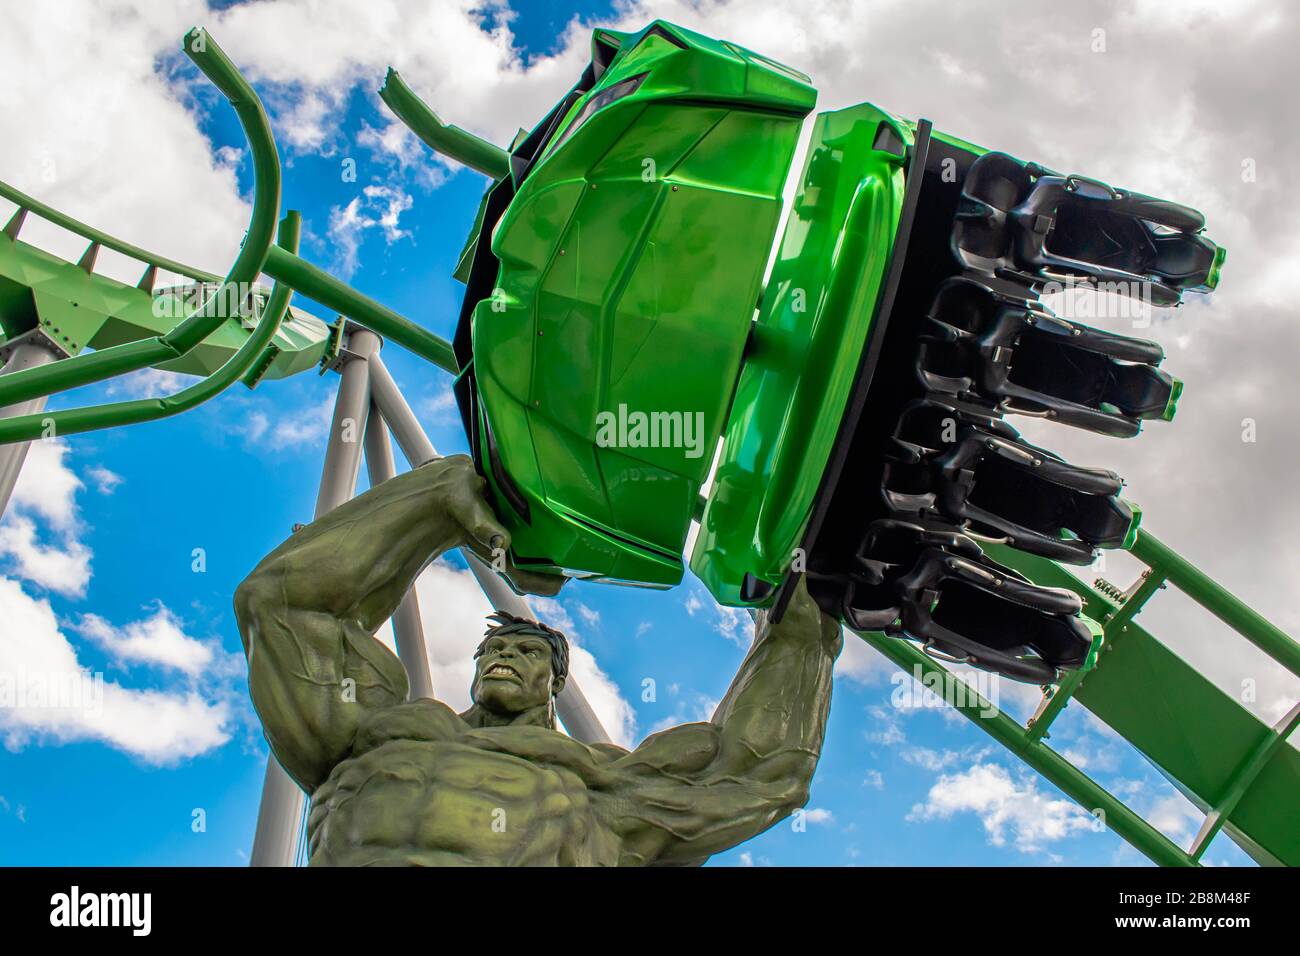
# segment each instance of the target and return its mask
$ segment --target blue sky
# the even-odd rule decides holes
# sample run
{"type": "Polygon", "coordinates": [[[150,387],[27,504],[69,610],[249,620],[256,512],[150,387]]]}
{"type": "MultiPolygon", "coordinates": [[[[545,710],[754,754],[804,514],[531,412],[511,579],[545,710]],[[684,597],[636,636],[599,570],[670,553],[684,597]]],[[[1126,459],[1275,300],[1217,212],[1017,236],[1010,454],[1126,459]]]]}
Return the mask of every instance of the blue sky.
{"type": "MultiPolygon", "coordinates": [[[[124,728],[106,736],[79,729],[37,731],[0,714],[0,864],[242,865],[251,842],[266,753],[249,701],[229,597],[242,576],[298,522],[310,519],[323,457],[325,420],[337,378],[309,373],[247,391],[241,386],[180,419],[72,438],[42,451],[1,530],[0,567],[14,608],[48,607],[78,663],[123,690],[124,728]],[[54,585],[22,562],[36,550],[58,555],[70,571],[54,585]],[[194,724],[192,733],[150,735],[146,724],[151,715],[194,724]],[[203,548],[206,570],[192,568],[195,548],[203,548]],[[20,521],[33,535],[23,552],[20,521]]],[[[942,709],[897,706],[895,669],[869,649],[854,647],[838,669],[825,750],[802,827],[788,822],[712,861],[710,865],[1137,864],[1143,860],[964,720],[942,709]]],[[[349,276],[353,285],[440,334],[450,336],[462,289],[450,276],[486,181],[473,171],[451,169],[418,150],[382,149],[370,134],[390,122],[374,95],[383,69],[330,86],[324,135],[314,139],[293,103],[312,78],[277,75],[270,66],[256,84],[270,106],[285,165],[284,207],[303,211],[305,257],[349,276]],[[340,177],[341,162],[358,159],[357,182],[340,177]]],[[[718,608],[690,576],[669,594],[571,584],[546,614],[565,623],[607,676],[600,693],[620,706],[632,741],[677,721],[706,719],[744,655],[749,629],[744,617],[718,608]],[[655,680],[657,700],[642,700],[644,679],[655,680]]],[[[1053,741],[1185,845],[1200,820],[1143,759],[1073,707],[1059,723],[1053,741]]],[[[620,23],[628,13],[599,4],[540,2],[491,11],[481,28],[507,30],[516,67],[558,94],[578,73],[560,82],[545,71],[547,57],[576,63],[566,31],[571,21],[620,23]]],[[[251,171],[234,117],[178,57],[157,59],[159,83],[191,109],[214,175],[233,175],[233,199],[249,192],[251,171]]],[[[464,451],[466,442],[447,398],[447,376],[393,346],[384,357],[441,453],[464,451]]],[[[64,407],[176,384],[156,376],[59,395],[50,407],[64,407]]],[[[29,157],[0,149],[0,177],[44,198],[29,157]]],[[[458,114],[458,102],[433,102],[446,121],[481,129],[504,121],[458,114]]],[[[1213,863],[1247,863],[1222,836],[1208,854],[1213,863]]],[[[1032,701],[1003,682],[1002,703],[1023,718],[1032,701]]],[[[149,189],[139,173],[118,185],[129,196],[149,189]]],[[[185,192],[158,207],[184,217],[185,192]]],[[[426,622],[446,609],[425,599],[426,622]]],[[[526,127],[542,115],[536,110],[512,121],[526,127]]],[[[395,61],[418,90],[422,77],[395,61]]],[[[978,139],[979,130],[957,126],[953,131],[978,139]]],[[[302,56],[315,56],[307,30],[302,56]]],[[[85,217],[113,232],[115,222],[85,217]]],[[[237,43],[226,48],[242,64],[237,43]]]]}

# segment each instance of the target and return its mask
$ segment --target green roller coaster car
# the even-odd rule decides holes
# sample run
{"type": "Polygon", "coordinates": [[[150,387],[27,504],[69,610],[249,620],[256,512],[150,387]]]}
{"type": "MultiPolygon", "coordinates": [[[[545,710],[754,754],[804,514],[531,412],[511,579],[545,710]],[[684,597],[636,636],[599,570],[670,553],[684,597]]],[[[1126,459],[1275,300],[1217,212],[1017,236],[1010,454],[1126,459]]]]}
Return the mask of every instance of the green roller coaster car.
{"type": "Polygon", "coordinates": [[[496,172],[456,275],[468,284],[455,341],[458,402],[476,461],[512,534],[513,561],[531,570],[639,586],[668,587],[680,582],[691,521],[700,521],[689,565],[721,604],[782,609],[796,575],[806,573],[818,603],[854,626],[906,634],[934,650],[1025,680],[1046,681],[1085,662],[1094,634],[1076,597],[1036,586],[989,558],[976,542],[989,540],[1068,563],[1087,564],[1097,548],[1131,546],[1141,513],[1118,496],[1122,481],[1111,471],[1073,466],[1023,441],[1003,417],[1024,413],[1118,436],[1133,436],[1144,419],[1171,419],[1182,385],[1159,368],[1160,347],[1055,317],[1038,299],[1054,282],[1089,285],[1167,305],[1216,285],[1224,251],[1202,235],[1204,219],[1193,210],[990,152],[866,104],[817,115],[783,235],[773,249],[799,133],[817,95],[806,76],[744,49],[658,21],[637,34],[595,31],[590,65],[571,92],[503,158],[480,157],[480,167],[496,172]]]}

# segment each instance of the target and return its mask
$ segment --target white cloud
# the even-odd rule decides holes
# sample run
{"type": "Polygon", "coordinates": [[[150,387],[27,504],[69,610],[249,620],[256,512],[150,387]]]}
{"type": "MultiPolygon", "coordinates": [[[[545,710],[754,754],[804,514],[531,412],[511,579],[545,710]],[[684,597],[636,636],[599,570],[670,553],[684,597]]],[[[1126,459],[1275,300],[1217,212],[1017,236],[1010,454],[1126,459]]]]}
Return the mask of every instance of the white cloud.
{"type": "Polygon", "coordinates": [[[904,742],[906,738],[897,711],[877,705],[873,705],[867,709],[868,715],[873,719],[875,726],[866,733],[867,740],[887,746],[895,746],[904,742]]]}
{"type": "Polygon", "coordinates": [[[804,819],[809,823],[817,825],[827,825],[834,822],[834,815],[831,810],[824,808],[810,808],[804,811],[804,819]]]}
{"type": "MultiPolygon", "coordinates": [[[[181,671],[187,686],[175,689],[136,689],[91,673],[79,660],[77,648],[64,634],[48,601],[28,595],[16,580],[0,576],[0,733],[7,747],[17,750],[31,743],[96,740],[159,764],[204,753],[228,741],[230,725],[241,715],[227,680],[241,663],[215,646],[186,636],[181,621],[161,604],[150,617],[118,626],[95,614],[84,615],[75,630],[97,643],[121,664],[148,662],[181,671]],[[200,691],[200,682],[211,685],[207,692],[200,691]]],[[[91,578],[91,551],[79,538],[81,527],[75,494],[85,485],[65,463],[67,448],[61,441],[34,442],[14,495],[13,506],[0,525],[0,555],[9,557],[16,574],[46,589],[73,598],[82,597],[91,578]],[[59,542],[57,546],[40,542],[34,514],[59,542]]],[[[91,468],[92,479],[111,488],[121,479],[111,471],[91,468]]]]}
{"type": "Polygon", "coordinates": [[[388,245],[410,234],[399,228],[399,220],[402,213],[411,208],[414,201],[410,195],[393,186],[368,185],[362,189],[362,195],[355,197],[345,206],[335,206],[330,209],[328,236],[335,251],[335,270],[345,281],[351,277],[359,265],[358,255],[366,230],[380,230],[388,245]]]}
{"type": "Polygon", "coordinates": [[[61,547],[41,543],[37,538],[36,524],[29,518],[19,514],[9,514],[0,526],[0,557],[11,558],[14,572],[23,578],[51,591],[73,597],[83,596],[91,576],[90,565],[92,551],[76,539],[65,539],[61,547]]]}
{"type": "MultiPolygon", "coordinates": [[[[134,243],[203,268],[223,272],[235,255],[247,224],[248,206],[240,196],[233,170],[215,161],[210,143],[197,128],[187,85],[157,66],[160,55],[175,63],[184,31],[206,18],[205,5],[193,0],[162,6],[140,2],[109,7],[87,1],[73,4],[30,4],[11,11],[0,34],[0,62],[6,65],[0,91],[0,141],[5,143],[5,180],[57,208],[134,243]],[[58,64],[56,80],[45,66],[58,64]]],[[[61,247],[59,253],[78,257],[86,243],[29,218],[23,238],[61,247]]],[[[135,283],[144,268],[124,262],[121,278],[135,283]]],[[[218,107],[204,89],[205,110],[218,107]]]]}
{"type": "Polygon", "coordinates": [[[907,816],[908,821],[922,822],[938,819],[949,819],[958,814],[972,813],[978,816],[992,844],[998,846],[1011,845],[1023,853],[1041,852],[1046,845],[1094,827],[1095,819],[1071,800],[1047,795],[1039,790],[1037,778],[1025,772],[1015,779],[1002,765],[981,762],[960,773],[943,775],[930,789],[925,802],[916,804],[907,816]]]}
{"type": "Polygon", "coordinates": [[[91,551],[79,540],[82,527],[75,495],[85,486],[65,461],[71,449],[63,439],[44,439],[31,443],[7,510],[0,520],[0,558],[8,558],[11,572],[50,591],[72,597],[83,596],[91,576],[91,551]],[[39,534],[36,518],[45,526],[46,535],[39,534]]]}
{"type": "Polygon", "coordinates": [[[903,751],[900,754],[905,761],[932,772],[936,772],[946,768],[954,763],[960,756],[957,752],[949,750],[941,752],[921,746],[917,746],[903,751]]]}
{"type": "Polygon", "coordinates": [[[123,397],[137,399],[159,397],[174,394],[197,382],[196,376],[152,368],[146,368],[132,372],[110,381],[106,388],[106,393],[111,397],[123,397]]]}
{"type": "Polygon", "coordinates": [[[186,635],[181,620],[166,607],[160,604],[150,617],[118,627],[96,614],[84,614],[75,628],[78,633],[98,644],[119,661],[148,663],[174,669],[192,677],[198,676],[212,665],[218,653],[210,644],[186,635]]]}
{"type": "Polygon", "coordinates": [[[843,629],[843,649],[834,667],[834,675],[848,679],[862,685],[867,685],[879,682],[884,676],[895,670],[895,666],[885,657],[850,630],[843,629]]]}
{"type": "Polygon", "coordinates": [[[24,804],[11,805],[7,798],[0,794],[0,812],[7,814],[12,814],[18,822],[25,823],[27,810],[24,804]]]}
{"type": "Polygon", "coordinates": [[[314,405],[299,409],[292,413],[277,418],[268,435],[268,442],[271,447],[277,449],[323,443],[329,432],[335,401],[334,395],[327,395],[323,400],[314,405]]]}
{"type": "Polygon", "coordinates": [[[413,4],[396,0],[377,0],[357,9],[303,0],[288,0],[266,8],[259,4],[240,6],[208,18],[213,36],[257,80],[282,86],[288,112],[277,110],[277,118],[294,147],[315,151],[337,145],[345,98],[358,86],[369,95],[384,126],[370,138],[396,155],[409,148],[386,128],[397,122],[375,96],[389,64],[400,70],[405,81],[447,120],[504,145],[520,125],[533,125],[575,81],[589,58],[589,30],[566,32],[555,55],[531,55],[526,63],[509,27],[509,13],[503,3],[465,0],[413,4]],[[301,47],[281,42],[283,36],[311,36],[312,56],[301,56],[301,47]]]}
{"type": "Polygon", "coordinates": [[[64,439],[44,439],[31,442],[11,498],[10,507],[36,514],[59,530],[69,530],[76,526],[78,518],[75,497],[84,484],[64,461],[71,450],[64,439]]]}
{"type": "Polygon", "coordinates": [[[746,609],[726,607],[720,605],[696,583],[686,585],[690,588],[683,607],[691,618],[708,607],[712,610],[714,630],[723,637],[740,647],[748,648],[752,642],[754,621],[746,609]]]}
{"type": "Polygon", "coordinates": [[[112,495],[124,480],[122,476],[102,466],[94,466],[86,470],[86,474],[95,484],[98,491],[104,495],[112,495]]]}
{"type": "Polygon", "coordinates": [[[335,396],[332,392],[314,403],[291,408],[277,408],[273,417],[256,407],[247,408],[238,421],[229,427],[229,431],[240,436],[248,443],[279,451],[297,449],[307,446],[322,445],[327,437],[332,419],[335,396]]]}
{"type": "Polygon", "coordinates": [[[97,740],[153,763],[163,764],[205,753],[225,743],[231,737],[228,728],[233,718],[231,704],[225,699],[207,699],[195,689],[168,691],[130,688],[92,674],[79,661],[77,651],[61,631],[49,603],[26,595],[16,581],[0,577],[0,620],[5,621],[5,634],[0,646],[0,731],[6,746],[15,751],[32,742],[97,740]]]}
{"type": "Polygon", "coordinates": [[[442,424],[449,423],[457,420],[459,415],[454,394],[449,385],[433,395],[426,398],[420,403],[420,411],[435,423],[442,424]]]}
{"type": "Polygon", "coordinates": [[[1143,815],[1153,827],[1162,832],[1175,843],[1185,848],[1189,848],[1191,842],[1204,820],[1204,814],[1180,793],[1174,791],[1155,800],[1145,811],[1143,815]]]}
{"type": "MultiPolygon", "coordinates": [[[[717,710],[721,700],[695,692],[676,702],[672,712],[654,723],[650,728],[648,734],[653,734],[685,723],[710,721],[717,710]]],[[[677,696],[681,693],[678,685],[674,684],[668,687],[669,695],[677,696]]]]}

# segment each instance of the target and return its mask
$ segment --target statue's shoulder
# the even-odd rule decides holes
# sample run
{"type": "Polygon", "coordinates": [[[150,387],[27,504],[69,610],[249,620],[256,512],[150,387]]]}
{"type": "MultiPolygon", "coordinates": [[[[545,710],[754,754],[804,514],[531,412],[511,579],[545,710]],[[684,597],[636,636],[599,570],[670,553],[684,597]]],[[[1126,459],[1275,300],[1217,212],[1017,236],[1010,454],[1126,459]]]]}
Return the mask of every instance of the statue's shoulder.
{"type": "Polygon", "coordinates": [[[437,741],[451,739],[470,729],[456,712],[438,700],[422,698],[367,712],[359,723],[353,746],[353,755],[369,751],[393,740],[437,741]]]}

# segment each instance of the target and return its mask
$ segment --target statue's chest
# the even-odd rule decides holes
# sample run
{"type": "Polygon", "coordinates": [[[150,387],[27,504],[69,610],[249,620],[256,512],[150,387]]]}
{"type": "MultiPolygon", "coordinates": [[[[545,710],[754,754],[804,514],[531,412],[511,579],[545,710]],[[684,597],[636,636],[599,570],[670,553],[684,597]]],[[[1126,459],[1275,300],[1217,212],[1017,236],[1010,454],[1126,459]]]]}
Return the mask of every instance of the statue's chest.
{"type": "Polygon", "coordinates": [[[450,854],[462,862],[564,864],[592,854],[606,842],[595,819],[587,786],[576,774],[533,753],[510,753],[498,735],[491,750],[458,719],[445,721],[428,708],[389,715],[389,719],[371,721],[360,731],[351,757],[340,763],[312,799],[313,844],[349,856],[388,847],[400,854],[450,854]]]}
{"type": "Polygon", "coordinates": [[[547,807],[547,801],[570,804],[580,810],[588,798],[583,780],[536,748],[537,737],[551,736],[537,728],[515,728],[488,732],[472,730],[448,707],[432,700],[417,700],[372,715],[358,729],[351,757],[341,763],[332,776],[341,792],[358,792],[366,788],[418,793],[436,798],[442,790],[473,796],[497,805],[512,801],[547,807]]]}
{"type": "Polygon", "coordinates": [[[523,813],[529,810],[563,812],[584,810],[588,799],[586,788],[573,773],[510,754],[492,751],[458,740],[432,741],[396,738],[342,762],[327,782],[338,795],[422,803],[429,814],[451,809],[450,804],[501,807],[523,813]]]}

